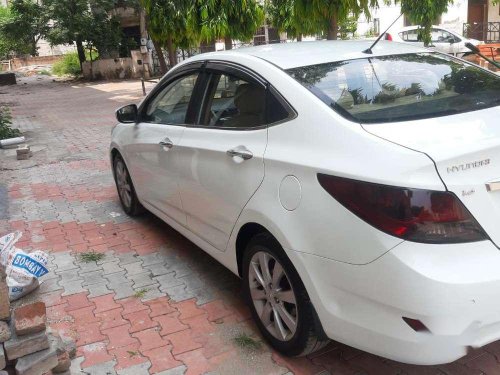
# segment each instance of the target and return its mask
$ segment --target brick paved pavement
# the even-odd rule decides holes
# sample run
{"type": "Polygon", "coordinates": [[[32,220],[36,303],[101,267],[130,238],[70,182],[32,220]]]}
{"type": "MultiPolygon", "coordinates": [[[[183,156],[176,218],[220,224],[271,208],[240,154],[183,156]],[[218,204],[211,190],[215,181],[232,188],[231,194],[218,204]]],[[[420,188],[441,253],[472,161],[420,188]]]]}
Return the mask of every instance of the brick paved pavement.
{"type": "Polygon", "coordinates": [[[409,374],[435,375],[500,374],[500,342],[493,343],[452,364],[431,367],[411,366],[383,359],[334,342],[319,353],[300,359],[283,358],[262,343],[259,349],[238,346],[233,338],[245,334],[260,342],[260,338],[240,297],[240,284],[237,278],[165,224],[149,214],[137,219],[128,218],[120,209],[110,172],[107,151],[114,110],[122,104],[140,100],[140,84],[136,82],[78,84],[53,82],[45,77],[24,79],[16,87],[0,88],[0,105],[8,105],[12,109],[16,126],[22,129],[34,151],[33,159],[16,162],[13,150],[0,150],[0,234],[17,228],[25,233],[19,246],[24,249],[41,249],[50,253],[50,273],[44,276],[40,289],[25,299],[46,301],[48,308],[48,320],[51,327],[76,340],[78,352],[71,371],[75,374],[235,374],[409,374]],[[84,262],[80,254],[92,250],[106,255],[100,261],[84,262]]]}

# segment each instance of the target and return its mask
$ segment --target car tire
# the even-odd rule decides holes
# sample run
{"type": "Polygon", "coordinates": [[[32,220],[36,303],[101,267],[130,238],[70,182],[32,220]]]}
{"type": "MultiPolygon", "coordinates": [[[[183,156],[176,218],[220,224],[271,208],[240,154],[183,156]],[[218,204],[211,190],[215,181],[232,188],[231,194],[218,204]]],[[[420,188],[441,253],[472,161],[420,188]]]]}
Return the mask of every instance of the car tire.
{"type": "Polygon", "coordinates": [[[243,289],[253,317],[260,331],[267,341],[279,352],[288,356],[304,356],[320,349],[326,345],[329,341],[319,328],[320,324],[306,290],[297,272],[279,244],[270,234],[262,233],[253,237],[247,245],[243,260],[243,289]],[[262,267],[267,263],[267,271],[262,267]],[[265,287],[261,283],[268,284],[272,284],[265,287]],[[261,271],[259,276],[256,271],[261,271]]]}
{"type": "Polygon", "coordinates": [[[139,201],[127,167],[121,155],[117,154],[113,160],[113,172],[118,193],[122,207],[126,214],[130,216],[136,216],[142,214],[145,210],[141,203],[139,201]]]}

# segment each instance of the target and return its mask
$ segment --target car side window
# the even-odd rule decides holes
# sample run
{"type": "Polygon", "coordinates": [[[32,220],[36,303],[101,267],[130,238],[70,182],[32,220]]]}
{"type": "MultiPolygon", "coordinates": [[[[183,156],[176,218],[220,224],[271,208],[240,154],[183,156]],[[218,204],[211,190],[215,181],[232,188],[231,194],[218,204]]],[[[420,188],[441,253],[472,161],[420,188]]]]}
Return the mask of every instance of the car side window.
{"type": "Polygon", "coordinates": [[[162,90],[149,102],[143,115],[142,121],[152,123],[174,125],[185,124],[187,112],[192,94],[198,77],[198,73],[194,73],[182,77],[169,84],[162,90]]]}
{"type": "Polygon", "coordinates": [[[232,75],[224,73],[213,73],[207,96],[206,110],[200,120],[200,124],[209,127],[236,128],[241,128],[258,127],[264,125],[266,120],[266,89],[260,85],[232,75]]]}
{"type": "Polygon", "coordinates": [[[431,32],[431,38],[432,42],[443,43],[448,43],[452,41],[455,41],[455,37],[450,33],[446,31],[439,29],[432,29],[431,32]]]}
{"type": "Polygon", "coordinates": [[[407,42],[418,42],[419,40],[418,35],[418,31],[416,30],[409,30],[407,31],[402,32],[398,35],[402,38],[401,39],[407,42]]]}

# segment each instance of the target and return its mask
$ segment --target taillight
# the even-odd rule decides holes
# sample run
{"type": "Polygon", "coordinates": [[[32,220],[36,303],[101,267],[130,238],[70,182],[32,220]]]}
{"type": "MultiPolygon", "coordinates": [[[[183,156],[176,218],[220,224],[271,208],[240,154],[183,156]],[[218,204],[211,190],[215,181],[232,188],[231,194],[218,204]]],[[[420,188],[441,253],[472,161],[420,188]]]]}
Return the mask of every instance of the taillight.
{"type": "Polygon", "coordinates": [[[470,242],[484,240],[488,238],[484,231],[463,204],[453,193],[382,185],[322,174],[318,174],[318,180],[320,184],[329,194],[350,211],[371,225],[391,235],[410,241],[426,243],[453,243],[470,242]]]}
{"type": "Polygon", "coordinates": [[[385,36],[385,40],[389,41],[393,41],[392,35],[388,33],[386,33],[385,36]]]}

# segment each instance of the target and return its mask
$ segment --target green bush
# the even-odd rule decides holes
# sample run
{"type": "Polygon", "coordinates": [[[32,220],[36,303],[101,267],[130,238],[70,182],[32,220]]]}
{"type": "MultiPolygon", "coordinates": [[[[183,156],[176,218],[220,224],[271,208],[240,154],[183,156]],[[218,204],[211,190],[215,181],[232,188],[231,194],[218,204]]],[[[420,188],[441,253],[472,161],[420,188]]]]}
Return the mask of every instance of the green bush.
{"type": "Polygon", "coordinates": [[[19,130],[20,129],[13,129],[10,125],[12,124],[11,120],[11,116],[10,112],[8,108],[0,108],[0,140],[16,137],[20,136],[21,134],[19,130]]]}
{"type": "Polygon", "coordinates": [[[72,52],[64,55],[64,57],[59,61],[53,64],[52,71],[53,74],[60,76],[64,75],[68,75],[77,76],[81,74],[81,69],[77,52],[72,52]]]}

